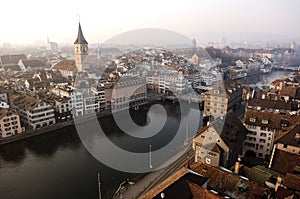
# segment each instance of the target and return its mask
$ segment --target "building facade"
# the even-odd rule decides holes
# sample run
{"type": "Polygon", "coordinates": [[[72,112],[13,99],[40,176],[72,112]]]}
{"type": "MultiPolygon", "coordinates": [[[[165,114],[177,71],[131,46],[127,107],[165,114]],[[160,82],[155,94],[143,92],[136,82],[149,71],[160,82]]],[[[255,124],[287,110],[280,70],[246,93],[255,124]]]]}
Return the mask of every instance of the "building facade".
{"type": "Polygon", "coordinates": [[[55,124],[55,120],[54,109],[51,105],[45,102],[38,98],[34,98],[26,95],[21,95],[14,100],[14,103],[18,110],[22,121],[26,124],[31,128],[33,129],[37,129],[51,125],[55,124]]]}
{"type": "Polygon", "coordinates": [[[22,133],[25,129],[26,128],[22,128],[21,125],[19,114],[14,110],[10,109],[2,109],[1,107],[0,112],[0,137],[3,138],[9,137],[15,135],[22,133]]]}
{"type": "Polygon", "coordinates": [[[216,118],[226,114],[229,110],[233,109],[234,110],[237,104],[241,102],[242,101],[242,97],[243,89],[240,84],[238,84],[231,80],[228,80],[223,82],[219,82],[214,85],[211,90],[206,92],[205,94],[204,101],[204,116],[206,116],[216,118]]]}

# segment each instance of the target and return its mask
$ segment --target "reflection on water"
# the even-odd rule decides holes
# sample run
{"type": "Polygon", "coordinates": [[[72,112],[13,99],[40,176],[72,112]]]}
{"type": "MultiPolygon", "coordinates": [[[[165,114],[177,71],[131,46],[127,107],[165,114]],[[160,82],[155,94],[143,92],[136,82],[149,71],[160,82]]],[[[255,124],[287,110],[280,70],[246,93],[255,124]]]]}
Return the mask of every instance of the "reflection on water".
{"type": "Polygon", "coordinates": [[[262,88],[262,86],[269,86],[271,82],[272,82],[277,79],[281,79],[281,78],[290,76],[293,72],[285,71],[274,71],[268,74],[256,75],[251,76],[238,80],[239,83],[241,83],[252,86],[253,87],[257,87],[262,88]]]}
{"type": "MultiPolygon", "coordinates": [[[[17,198],[28,199],[41,198],[45,199],[49,198],[66,198],[79,199],[86,198],[97,199],[97,173],[100,173],[101,177],[103,198],[105,198],[113,192],[124,179],[135,179],[141,175],[117,171],[104,165],[96,160],[85,148],[82,144],[77,134],[75,127],[66,127],[66,128],[53,132],[6,145],[0,146],[0,198],[17,198]]],[[[167,122],[161,132],[161,136],[151,138],[153,143],[153,150],[157,149],[169,142],[172,137],[172,132],[177,130],[181,119],[187,120],[190,125],[196,125],[199,129],[202,125],[201,121],[193,121],[193,115],[197,110],[188,110],[181,115],[178,104],[169,103],[165,103],[164,106],[168,115],[167,122]]],[[[100,119],[101,124],[109,136],[110,140],[127,150],[142,152],[145,150],[146,140],[142,143],[136,143],[134,139],[128,136],[115,125],[112,117],[108,116],[100,119]]],[[[146,125],[149,120],[146,110],[142,108],[138,111],[131,111],[131,118],[139,125],[146,125]]],[[[182,139],[178,145],[182,145],[186,136],[186,132],[181,132],[182,139]]],[[[84,123],[89,133],[89,123],[84,123]]],[[[196,132],[189,132],[190,136],[196,132]]]]}

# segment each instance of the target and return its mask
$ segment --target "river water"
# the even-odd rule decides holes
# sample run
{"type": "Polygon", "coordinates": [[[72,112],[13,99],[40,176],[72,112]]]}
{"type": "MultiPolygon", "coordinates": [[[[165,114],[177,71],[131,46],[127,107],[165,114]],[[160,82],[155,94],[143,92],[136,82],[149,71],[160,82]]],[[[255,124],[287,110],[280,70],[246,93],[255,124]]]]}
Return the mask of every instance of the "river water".
{"type": "MultiPolygon", "coordinates": [[[[122,172],[109,167],[100,162],[92,156],[84,146],[81,141],[74,126],[56,131],[6,145],[0,146],[0,199],[49,199],[57,198],[68,199],[96,199],[98,195],[97,174],[100,173],[101,177],[101,186],[102,198],[109,198],[123,180],[128,179],[133,180],[137,180],[142,174],[122,172]]],[[[186,137],[186,131],[188,131],[188,137],[192,136],[197,131],[192,131],[179,125],[183,121],[187,123],[195,129],[201,128],[202,124],[201,120],[195,122],[195,115],[200,112],[196,106],[192,106],[185,109],[185,111],[181,111],[180,106],[171,102],[162,102],[161,104],[167,113],[167,119],[166,123],[160,132],[160,136],[153,136],[151,141],[154,151],[165,145],[172,140],[173,136],[172,132],[179,132],[180,138],[177,142],[174,151],[182,145],[186,137]]],[[[136,143],[132,138],[127,136],[124,132],[117,127],[112,116],[107,116],[100,119],[100,123],[107,132],[107,136],[120,147],[124,148],[129,151],[142,152],[148,150],[147,142],[136,143]]],[[[259,86],[266,85],[276,79],[291,73],[276,71],[269,74],[243,79],[242,82],[259,86]]],[[[130,114],[135,123],[141,126],[146,126],[149,122],[149,115],[148,108],[142,108],[137,111],[131,110],[130,114]]],[[[153,116],[160,121],[164,119],[159,113],[153,116]]],[[[83,124],[87,127],[87,132],[92,131],[88,122],[83,124]]]]}
{"type": "MultiPolygon", "coordinates": [[[[32,199],[39,198],[48,199],[58,198],[69,199],[96,199],[98,196],[97,173],[100,173],[102,198],[109,198],[123,180],[128,179],[134,181],[139,178],[142,174],[129,173],[118,171],[107,166],[98,161],[89,153],[80,140],[75,127],[73,126],[28,139],[5,145],[0,146],[0,199],[7,199],[13,198],[32,199]]],[[[162,102],[160,103],[168,114],[166,123],[160,132],[160,136],[153,136],[151,142],[153,151],[167,144],[171,140],[173,136],[171,132],[179,132],[180,138],[177,142],[174,151],[182,145],[186,137],[186,132],[185,128],[178,130],[181,121],[188,121],[189,125],[196,125],[197,129],[202,127],[201,120],[195,121],[195,114],[200,112],[195,104],[181,112],[179,104],[168,102],[162,102]]],[[[127,150],[132,151],[140,152],[149,150],[146,143],[136,143],[116,126],[112,116],[107,116],[100,119],[100,123],[110,140],[114,142],[127,150]]],[[[130,113],[131,117],[135,123],[141,126],[145,126],[149,121],[149,115],[148,108],[144,107],[137,111],[131,110],[130,113]]],[[[92,131],[89,122],[82,124],[87,128],[86,132],[92,131]]],[[[187,129],[189,137],[196,132],[191,132],[187,129]]],[[[158,114],[153,116],[160,120],[161,116],[158,114]]],[[[156,163],[154,158],[153,165],[156,163]]]]}

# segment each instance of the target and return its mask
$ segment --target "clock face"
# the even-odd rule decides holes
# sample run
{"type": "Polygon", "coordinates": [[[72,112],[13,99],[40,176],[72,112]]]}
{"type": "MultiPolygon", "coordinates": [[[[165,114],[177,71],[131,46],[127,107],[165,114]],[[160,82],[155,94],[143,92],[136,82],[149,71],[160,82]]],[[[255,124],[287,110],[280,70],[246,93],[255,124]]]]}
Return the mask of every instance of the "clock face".
{"type": "Polygon", "coordinates": [[[88,49],[87,46],[83,45],[82,47],[81,45],[81,52],[87,52],[88,49]]]}

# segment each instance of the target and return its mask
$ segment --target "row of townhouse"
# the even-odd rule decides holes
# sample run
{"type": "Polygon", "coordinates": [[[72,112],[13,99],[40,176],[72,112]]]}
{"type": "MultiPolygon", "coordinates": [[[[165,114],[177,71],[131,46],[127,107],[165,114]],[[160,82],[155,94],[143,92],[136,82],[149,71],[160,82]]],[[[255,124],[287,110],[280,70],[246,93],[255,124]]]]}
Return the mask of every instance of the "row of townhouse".
{"type": "Polygon", "coordinates": [[[179,93],[177,94],[183,93],[186,89],[188,85],[187,81],[183,75],[182,74],[172,73],[168,73],[160,74],[156,72],[151,73],[153,74],[149,74],[146,78],[147,87],[152,90],[156,93],[163,94],[168,94],[179,93]]]}
{"type": "Polygon", "coordinates": [[[123,77],[117,81],[113,82],[108,82],[100,83],[96,86],[86,89],[80,90],[70,86],[62,88],[56,87],[49,89],[55,95],[65,99],[65,100],[69,100],[69,107],[73,117],[82,116],[84,115],[111,109],[116,111],[123,110],[127,108],[137,106],[145,102],[147,97],[147,91],[145,82],[137,77],[123,77]]]}
{"type": "Polygon", "coordinates": [[[191,74],[194,86],[195,86],[199,85],[203,83],[208,86],[210,86],[218,82],[219,81],[223,81],[223,72],[216,70],[209,70],[211,71],[205,70],[200,70],[195,73],[191,74]]]}
{"type": "Polygon", "coordinates": [[[49,91],[55,95],[61,97],[61,98],[65,98],[69,100],[69,104],[71,112],[72,112],[72,116],[75,117],[84,115],[83,95],[83,93],[78,91],[73,87],[69,86],[68,86],[66,87],[56,87],[50,88],[50,90],[49,91]]]}

